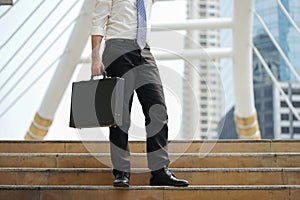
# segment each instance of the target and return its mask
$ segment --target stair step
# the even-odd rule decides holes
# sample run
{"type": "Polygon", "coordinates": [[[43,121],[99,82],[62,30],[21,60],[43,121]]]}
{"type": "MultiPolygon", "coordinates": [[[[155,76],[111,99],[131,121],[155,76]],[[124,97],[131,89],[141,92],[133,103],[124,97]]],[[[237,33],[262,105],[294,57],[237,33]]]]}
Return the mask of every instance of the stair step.
{"type": "Polygon", "coordinates": [[[193,186],[184,188],[166,187],[136,186],[132,186],[128,188],[116,188],[109,186],[0,186],[0,199],[17,199],[28,200],[26,199],[45,200],[73,199],[80,200],[93,199],[98,198],[96,199],[114,200],[122,198],[124,200],[140,199],[163,200],[202,199],[216,199],[220,200],[235,199],[251,200],[256,199],[288,200],[299,200],[300,194],[300,186],[289,185],[287,186],[193,186]]]}
{"type": "MultiPolygon", "coordinates": [[[[182,154],[170,153],[169,155],[171,162],[169,167],[176,168],[230,168],[253,167],[300,167],[300,153],[216,153],[202,154],[188,153],[182,154]]],[[[0,167],[21,167],[54,168],[106,168],[111,166],[110,155],[109,153],[100,153],[96,154],[82,153],[81,154],[75,153],[6,153],[0,153],[0,167]]],[[[147,161],[146,154],[132,153],[131,158],[132,168],[147,168],[147,161]]]]}
{"type": "Polygon", "coordinates": [[[132,172],[130,188],[117,188],[111,187],[113,179],[109,150],[109,142],[91,141],[86,142],[76,141],[0,141],[0,199],[39,199],[43,200],[62,199],[92,199],[96,198],[110,200],[121,199],[166,199],[170,200],[193,199],[265,199],[296,200],[300,199],[300,140],[278,141],[267,140],[255,141],[237,140],[233,141],[225,140],[212,140],[208,141],[170,141],[169,148],[172,171],[180,178],[189,180],[191,186],[186,188],[166,187],[149,187],[150,172],[146,170],[147,166],[147,157],[145,151],[145,142],[138,141],[130,142],[132,172]]]}
{"type": "MultiPolygon", "coordinates": [[[[300,140],[263,140],[259,141],[247,140],[210,140],[206,141],[200,140],[202,141],[170,141],[169,146],[169,153],[179,153],[183,152],[190,153],[224,153],[228,152],[237,153],[248,153],[253,152],[257,153],[284,152],[300,152],[300,140]]],[[[0,152],[3,153],[90,153],[109,153],[109,143],[106,141],[0,141],[0,152]]],[[[132,141],[129,143],[131,152],[136,153],[146,153],[145,142],[141,141],[132,141]]]]}
{"type": "MultiPolygon", "coordinates": [[[[177,177],[189,180],[190,185],[300,185],[300,168],[231,168],[199,169],[200,168],[181,169],[175,168],[171,170],[177,175],[177,177]]],[[[59,169],[51,168],[47,169],[43,168],[2,168],[0,171],[0,185],[112,185],[113,180],[112,169],[59,169]]],[[[131,178],[131,185],[149,185],[150,173],[145,169],[132,169],[131,178]]]]}

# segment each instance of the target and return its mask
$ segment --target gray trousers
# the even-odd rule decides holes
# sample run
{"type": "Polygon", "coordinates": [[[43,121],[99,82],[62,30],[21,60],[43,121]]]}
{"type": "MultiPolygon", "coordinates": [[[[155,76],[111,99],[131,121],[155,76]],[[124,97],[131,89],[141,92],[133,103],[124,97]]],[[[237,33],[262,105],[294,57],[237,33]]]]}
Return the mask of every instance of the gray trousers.
{"type": "Polygon", "coordinates": [[[145,124],[147,136],[147,152],[148,166],[150,170],[154,171],[166,166],[170,163],[167,150],[168,138],[168,128],[167,124],[168,118],[163,89],[158,69],[153,56],[148,45],[142,50],[138,47],[135,40],[121,39],[111,39],[106,42],[106,45],[102,57],[103,63],[106,67],[107,74],[111,77],[121,77],[125,79],[125,93],[123,122],[122,126],[110,128],[110,145],[112,165],[115,170],[130,172],[130,153],[128,145],[128,132],[130,125],[130,115],[134,92],[135,91],[142,107],[143,113],[145,117],[145,124]]]}

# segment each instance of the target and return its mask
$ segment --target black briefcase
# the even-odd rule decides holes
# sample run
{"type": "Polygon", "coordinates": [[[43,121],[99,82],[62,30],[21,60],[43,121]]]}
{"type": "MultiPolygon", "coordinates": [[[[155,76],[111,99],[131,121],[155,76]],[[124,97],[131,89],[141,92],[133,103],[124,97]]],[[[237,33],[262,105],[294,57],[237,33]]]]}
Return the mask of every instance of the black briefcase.
{"type": "Polygon", "coordinates": [[[103,79],[93,80],[93,77],[88,81],[73,82],[72,91],[71,102],[71,106],[70,121],[69,126],[75,128],[91,128],[100,127],[121,126],[123,121],[123,113],[124,91],[124,86],[125,80],[122,78],[112,77],[107,78],[106,75],[103,79]]]}

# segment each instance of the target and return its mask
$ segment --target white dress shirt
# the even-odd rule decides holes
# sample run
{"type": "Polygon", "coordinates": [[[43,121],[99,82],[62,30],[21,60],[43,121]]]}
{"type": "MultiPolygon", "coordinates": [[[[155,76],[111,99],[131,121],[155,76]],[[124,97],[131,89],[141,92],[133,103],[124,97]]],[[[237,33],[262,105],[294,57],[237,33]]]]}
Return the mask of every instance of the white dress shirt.
{"type": "MultiPolygon", "coordinates": [[[[97,0],[93,14],[92,22],[91,35],[99,35],[104,36],[106,40],[114,38],[132,39],[136,39],[137,29],[137,0],[97,0]]],[[[151,27],[150,20],[153,0],[144,0],[146,10],[147,20],[148,34],[149,36],[149,31],[151,27]]]]}

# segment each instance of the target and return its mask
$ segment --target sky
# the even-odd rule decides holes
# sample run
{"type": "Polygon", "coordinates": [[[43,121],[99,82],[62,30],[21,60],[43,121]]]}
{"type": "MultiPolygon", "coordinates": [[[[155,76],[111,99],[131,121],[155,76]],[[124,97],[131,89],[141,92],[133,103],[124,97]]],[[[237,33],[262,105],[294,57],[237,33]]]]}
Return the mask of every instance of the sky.
{"type": "MultiPolygon", "coordinates": [[[[46,35],[57,22],[60,17],[70,8],[71,1],[62,1],[58,9],[51,13],[51,16],[46,16],[50,10],[60,1],[56,0],[46,1],[26,0],[26,3],[22,2],[18,2],[6,15],[0,18],[0,83],[1,87],[0,92],[0,139],[23,139],[24,136],[32,121],[35,114],[39,107],[57,64],[50,65],[64,50],[64,45],[72,31],[72,26],[65,31],[63,35],[50,49],[42,58],[39,58],[45,49],[49,48],[51,43],[70,22],[75,18],[79,11],[81,5],[79,0],[70,14],[67,16],[58,24],[50,35],[46,35]],[[26,18],[24,26],[11,38],[7,44],[5,43],[26,18]],[[36,84],[24,95],[20,95],[33,81],[36,84]],[[49,71],[37,81],[35,81],[39,76],[49,65],[49,71]],[[31,18],[26,19],[29,15],[41,3],[40,7],[31,18]],[[16,100],[18,100],[8,112],[3,112],[16,100]],[[45,24],[39,27],[39,25],[45,17],[47,17],[45,24]],[[37,51],[32,53],[34,46],[37,51]],[[6,83],[9,77],[13,77],[12,78],[6,83]]],[[[71,83],[70,83],[62,100],[58,108],[52,125],[46,138],[48,140],[54,140],[103,139],[107,139],[108,134],[106,129],[96,130],[89,134],[89,131],[77,130],[68,127],[69,119],[70,105],[71,83]]],[[[158,2],[153,6],[152,17],[152,23],[164,21],[183,21],[186,17],[186,9],[185,0],[176,0],[174,1],[158,2]]],[[[166,86],[165,91],[167,106],[172,108],[168,110],[170,132],[171,138],[176,136],[180,127],[180,121],[181,109],[176,109],[181,107],[180,97],[181,89],[174,91],[166,86]]],[[[174,45],[175,38],[183,38],[183,32],[175,32],[170,36],[165,33],[153,34],[152,40],[155,47],[164,39],[171,41],[169,44],[174,45]]],[[[183,65],[182,61],[176,60],[168,62],[158,62],[159,67],[170,70],[179,76],[182,76],[183,70],[183,65]]],[[[132,113],[132,123],[136,124],[142,131],[144,122],[141,109],[135,98],[132,113]]],[[[76,70],[73,77],[73,81],[77,79],[80,73],[86,73],[89,66],[83,65],[79,65],[76,70]]],[[[0,6],[0,16],[10,7],[0,6]]],[[[133,135],[131,139],[140,139],[144,133],[140,133],[137,135],[133,135]]],[[[180,41],[177,45],[182,46],[184,42],[180,41]]]]}

